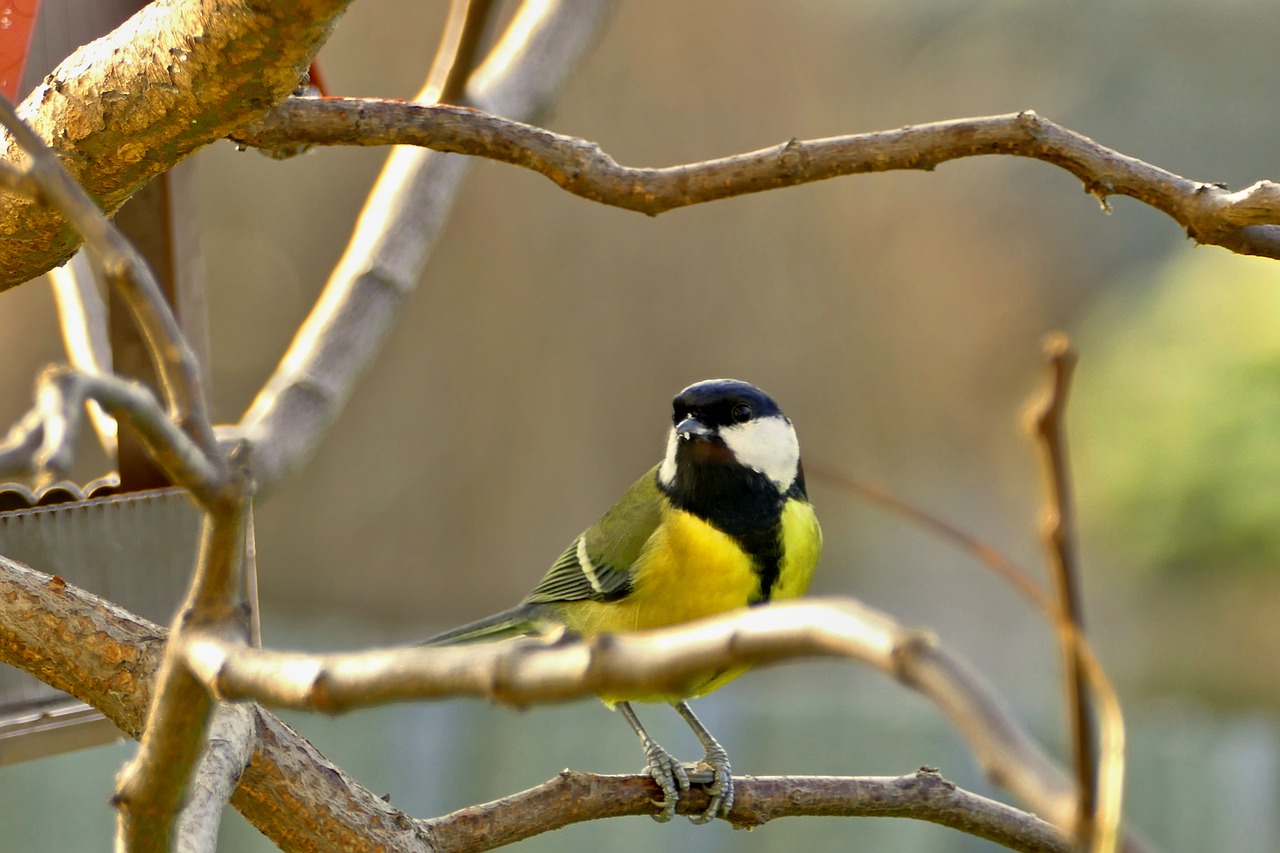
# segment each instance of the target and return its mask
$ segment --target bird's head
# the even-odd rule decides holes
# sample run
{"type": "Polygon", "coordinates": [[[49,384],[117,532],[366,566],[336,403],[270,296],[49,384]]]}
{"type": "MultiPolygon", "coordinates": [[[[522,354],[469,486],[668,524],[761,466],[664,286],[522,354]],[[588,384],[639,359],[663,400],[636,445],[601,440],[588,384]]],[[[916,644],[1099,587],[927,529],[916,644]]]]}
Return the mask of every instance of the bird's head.
{"type": "Polygon", "coordinates": [[[684,389],[673,400],[672,426],[665,457],[659,469],[659,483],[669,493],[697,488],[700,481],[736,478],[737,473],[754,472],[753,480],[765,482],[781,495],[798,490],[803,496],[804,488],[798,442],[792,423],[771,398],[758,388],[748,383],[729,379],[714,379],[696,383],[684,389]]]}

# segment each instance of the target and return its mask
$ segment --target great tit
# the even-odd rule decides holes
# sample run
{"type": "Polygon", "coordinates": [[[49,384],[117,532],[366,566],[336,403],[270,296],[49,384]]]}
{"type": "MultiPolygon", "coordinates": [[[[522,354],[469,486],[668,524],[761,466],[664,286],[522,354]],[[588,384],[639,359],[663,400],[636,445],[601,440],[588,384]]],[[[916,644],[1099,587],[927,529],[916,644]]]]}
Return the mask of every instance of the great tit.
{"type": "MultiPolygon", "coordinates": [[[[694,383],[674,397],[671,427],[663,460],[634,483],[614,506],[570,544],[530,595],[513,608],[424,640],[423,645],[450,644],[562,629],[582,637],[664,627],[770,601],[798,597],[807,590],[822,548],[822,533],[807,495],[796,434],[791,422],[771,398],[751,384],[726,378],[694,383]]],[[[658,821],[671,820],[681,791],[690,789],[686,768],[650,738],[631,707],[630,701],[665,701],[674,705],[706,749],[705,763],[713,772],[708,810],[690,819],[701,824],[731,810],[734,794],[728,755],[694,715],[686,700],[720,687],[746,670],[741,667],[710,673],[686,695],[638,694],[600,696],[623,715],[641,741],[651,775],[664,791],[658,821]]]]}

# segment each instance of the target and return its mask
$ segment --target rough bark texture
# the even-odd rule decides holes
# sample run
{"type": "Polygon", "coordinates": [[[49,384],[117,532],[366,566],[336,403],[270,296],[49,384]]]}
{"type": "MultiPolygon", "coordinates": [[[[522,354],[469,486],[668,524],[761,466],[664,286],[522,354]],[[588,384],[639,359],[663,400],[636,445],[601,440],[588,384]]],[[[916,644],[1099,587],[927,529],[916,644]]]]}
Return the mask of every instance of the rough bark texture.
{"type": "MultiPolygon", "coordinates": [[[[63,164],[109,214],[113,212],[137,189],[200,147],[218,139],[289,94],[351,0],[300,0],[288,3],[266,3],[249,0],[158,0],[103,38],[81,48],[59,65],[21,104],[20,114],[58,155],[63,164]]],[[[4,193],[0,198],[0,291],[15,286],[65,261],[81,241],[60,215],[24,198],[4,193]]],[[[16,164],[25,159],[11,138],[4,137],[0,158],[16,164]]]]}

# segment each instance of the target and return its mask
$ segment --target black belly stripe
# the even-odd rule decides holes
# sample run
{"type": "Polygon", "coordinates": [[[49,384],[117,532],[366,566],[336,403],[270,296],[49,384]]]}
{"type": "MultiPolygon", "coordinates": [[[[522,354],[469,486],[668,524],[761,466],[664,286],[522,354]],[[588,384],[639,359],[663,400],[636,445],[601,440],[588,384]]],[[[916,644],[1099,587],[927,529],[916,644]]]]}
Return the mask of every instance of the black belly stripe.
{"type": "Polygon", "coordinates": [[[702,519],[735,539],[752,560],[759,579],[758,591],[747,602],[752,606],[769,602],[778,580],[784,555],[781,525],[782,510],[788,497],[804,497],[802,480],[785,495],[780,495],[772,482],[760,473],[735,465],[711,466],[679,466],[675,481],[670,488],[663,488],[673,505],[702,519]]]}

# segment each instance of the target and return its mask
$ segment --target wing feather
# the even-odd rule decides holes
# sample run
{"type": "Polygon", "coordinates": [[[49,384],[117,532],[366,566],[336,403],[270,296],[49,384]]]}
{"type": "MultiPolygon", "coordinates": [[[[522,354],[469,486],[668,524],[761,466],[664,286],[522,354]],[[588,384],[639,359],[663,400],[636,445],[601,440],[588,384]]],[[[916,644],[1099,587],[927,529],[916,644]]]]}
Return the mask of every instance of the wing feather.
{"type": "Polygon", "coordinates": [[[645,545],[661,521],[662,496],[657,486],[656,466],[633,484],[616,504],[590,528],[570,544],[525,601],[529,603],[549,603],[580,600],[615,601],[626,597],[632,590],[632,571],[645,545]]]}

